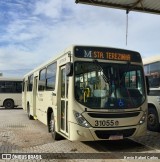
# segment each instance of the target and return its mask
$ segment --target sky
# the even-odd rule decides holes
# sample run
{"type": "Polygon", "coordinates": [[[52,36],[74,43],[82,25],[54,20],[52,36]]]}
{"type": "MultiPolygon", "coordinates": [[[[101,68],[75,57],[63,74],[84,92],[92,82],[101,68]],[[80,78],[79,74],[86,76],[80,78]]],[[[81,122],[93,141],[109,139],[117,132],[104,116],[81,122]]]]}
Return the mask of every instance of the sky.
{"type": "Polygon", "coordinates": [[[103,7],[78,4],[75,3],[75,0],[0,0],[0,73],[3,73],[3,77],[21,77],[31,70],[55,56],[69,46],[73,44],[107,46],[112,47],[123,48],[140,52],[143,58],[146,58],[155,55],[160,55],[160,15],[136,12],[129,12],[128,19],[128,29],[127,46],[126,43],[126,11],[122,10],[107,8],[103,7]]]}

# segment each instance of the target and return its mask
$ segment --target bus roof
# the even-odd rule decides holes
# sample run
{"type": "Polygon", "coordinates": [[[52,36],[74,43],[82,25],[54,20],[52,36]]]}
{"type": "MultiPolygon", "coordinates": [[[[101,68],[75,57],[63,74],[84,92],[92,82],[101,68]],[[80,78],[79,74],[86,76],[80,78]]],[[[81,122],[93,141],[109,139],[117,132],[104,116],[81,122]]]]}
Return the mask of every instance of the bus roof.
{"type": "Polygon", "coordinates": [[[148,58],[142,58],[143,62],[144,65],[156,62],[160,61],[160,56],[156,55],[158,56],[146,57],[148,58]]]}
{"type": "Polygon", "coordinates": [[[72,44],[74,45],[71,45],[62,51],[57,55],[51,58],[51,59],[37,67],[31,71],[24,75],[24,77],[25,77],[29,75],[33,75],[31,74],[35,72],[38,70],[43,68],[49,64],[61,58],[66,55],[69,51],[70,52],[74,51],[75,47],[82,47],[86,48],[84,47],[89,48],[97,48],[95,47],[100,48],[107,48],[121,50],[133,52],[137,53],[139,52],[131,50],[119,48],[114,47],[104,46],[96,45],[98,46],[94,45],[78,45],[72,44]]]}
{"type": "Polygon", "coordinates": [[[0,81],[22,81],[22,78],[14,77],[0,77],[0,81]]]}

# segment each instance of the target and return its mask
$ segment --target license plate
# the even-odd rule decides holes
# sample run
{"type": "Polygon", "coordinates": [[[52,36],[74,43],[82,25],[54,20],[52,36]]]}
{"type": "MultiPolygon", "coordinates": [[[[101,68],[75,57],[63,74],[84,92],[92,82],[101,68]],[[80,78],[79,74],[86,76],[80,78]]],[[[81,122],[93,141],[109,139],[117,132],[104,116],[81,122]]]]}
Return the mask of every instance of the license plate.
{"type": "Polygon", "coordinates": [[[123,139],[123,135],[111,135],[109,138],[109,140],[119,140],[123,139]]]}

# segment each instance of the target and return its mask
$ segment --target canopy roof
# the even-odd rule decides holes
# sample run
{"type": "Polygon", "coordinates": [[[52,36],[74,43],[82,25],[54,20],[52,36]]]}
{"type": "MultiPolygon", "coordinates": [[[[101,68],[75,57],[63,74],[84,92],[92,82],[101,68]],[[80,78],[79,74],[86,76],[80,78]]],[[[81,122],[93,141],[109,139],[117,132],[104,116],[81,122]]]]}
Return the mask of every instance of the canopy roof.
{"type": "Polygon", "coordinates": [[[76,0],[76,3],[79,3],[91,5],[100,6],[114,8],[126,10],[127,12],[132,11],[136,11],[149,13],[156,14],[160,14],[160,0],[76,0]]]}

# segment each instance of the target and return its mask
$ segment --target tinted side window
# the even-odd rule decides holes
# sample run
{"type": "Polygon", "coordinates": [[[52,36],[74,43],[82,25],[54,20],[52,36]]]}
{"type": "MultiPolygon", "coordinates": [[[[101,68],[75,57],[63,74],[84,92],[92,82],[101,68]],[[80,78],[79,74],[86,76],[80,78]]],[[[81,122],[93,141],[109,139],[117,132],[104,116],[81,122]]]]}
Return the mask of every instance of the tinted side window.
{"type": "Polygon", "coordinates": [[[44,91],[45,90],[46,78],[46,68],[44,69],[42,69],[39,74],[39,78],[38,89],[40,91],[44,91]]]}
{"type": "Polygon", "coordinates": [[[145,65],[144,68],[145,74],[148,76],[149,82],[150,87],[154,87],[154,88],[156,87],[160,87],[160,67],[159,69],[160,65],[160,61],[155,62],[150,64],[145,65]]]}
{"type": "Polygon", "coordinates": [[[150,90],[149,96],[160,96],[160,90],[150,90]]]}
{"type": "Polygon", "coordinates": [[[55,88],[56,73],[57,65],[58,64],[54,63],[52,64],[47,67],[46,80],[46,90],[54,90],[55,88]]]}
{"type": "Polygon", "coordinates": [[[22,82],[20,81],[1,81],[0,84],[0,93],[21,93],[22,91],[22,82]]]}
{"type": "Polygon", "coordinates": [[[4,93],[5,91],[5,81],[0,81],[0,93],[4,93]]]}
{"type": "Polygon", "coordinates": [[[22,82],[21,81],[17,81],[16,84],[16,91],[17,93],[21,93],[22,91],[22,82]]]}

